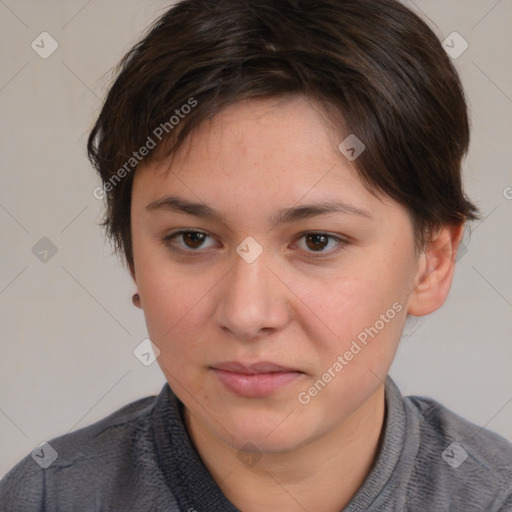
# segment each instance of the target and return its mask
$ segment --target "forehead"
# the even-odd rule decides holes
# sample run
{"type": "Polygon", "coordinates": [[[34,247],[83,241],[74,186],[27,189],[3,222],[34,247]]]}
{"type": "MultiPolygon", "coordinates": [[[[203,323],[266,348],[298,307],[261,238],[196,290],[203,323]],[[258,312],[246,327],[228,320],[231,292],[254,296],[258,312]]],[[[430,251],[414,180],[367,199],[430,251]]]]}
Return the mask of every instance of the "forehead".
{"type": "Polygon", "coordinates": [[[333,126],[323,108],[300,95],[278,99],[252,100],[239,102],[226,108],[212,119],[203,122],[189,137],[178,151],[167,159],[150,161],[138,167],[134,181],[144,182],[143,195],[157,194],[161,186],[186,183],[198,189],[208,188],[220,192],[227,187],[226,192],[252,187],[253,191],[281,193],[293,196],[317,193],[330,189],[335,184],[342,187],[354,197],[369,195],[363,186],[353,163],[347,160],[339,151],[338,144],[345,137],[340,128],[333,126]]]}

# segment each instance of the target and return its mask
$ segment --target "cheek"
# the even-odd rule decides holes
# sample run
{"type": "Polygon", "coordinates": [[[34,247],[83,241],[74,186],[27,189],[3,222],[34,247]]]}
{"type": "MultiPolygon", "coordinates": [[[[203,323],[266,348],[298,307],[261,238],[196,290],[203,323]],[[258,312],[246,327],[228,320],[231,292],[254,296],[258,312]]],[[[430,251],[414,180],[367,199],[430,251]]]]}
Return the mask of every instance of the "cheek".
{"type": "MultiPolygon", "coordinates": [[[[356,276],[354,271],[351,277],[340,275],[320,288],[317,283],[306,284],[303,290],[304,306],[315,313],[317,327],[323,332],[331,335],[326,337],[346,342],[351,340],[367,327],[373,326],[377,320],[391,308],[395,302],[400,302],[401,295],[398,289],[390,282],[384,282],[380,279],[366,273],[356,276]]],[[[301,296],[300,291],[297,295],[301,296]]]]}
{"type": "MultiPolygon", "coordinates": [[[[310,309],[316,313],[310,324],[302,326],[316,346],[316,354],[318,358],[314,366],[315,374],[324,374],[341,355],[342,361],[331,371],[338,375],[350,376],[351,385],[360,385],[362,381],[371,376],[369,369],[376,375],[386,375],[399,343],[405,321],[406,311],[405,303],[407,283],[402,274],[402,262],[380,260],[380,269],[377,261],[343,270],[323,288],[318,287],[318,283],[309,283],[308,299],[304,301],[310,309]],[[371,268],[373,272],[367,272],[365,268],[371,268]]],[[[335,393],[339,386],[348,386],[347,380],[339,378],[331,388],[331,392],[335,393]]]]}
{"type": "Polygon", "coordinates": [[[149,292],[144,307],[145,320],[149,337],[155,345],[159,348],[160,352],[157,362],[167,380],[175,392],[184,399],[183,393],[187,390],[195,389],[195,394],[199,393],[199,383],[203,381],[198,372],[201,366],[205,351],[201,339],[202,330],[199,316],[206,314],[201,309],[202,305],[194,290],[188,287],[186,283],[179,280],[157,279],[147,282],[149,292]]]}
{"type": "Polygon", "coordinates": [[[139,271],[137,275],[137,283],[143,302],[143,309],[148,333],[150,338],[160,350],[160,356],[158,362],[174,374],[183,370],[180,364],[187,361],[201,360],[201,334],[204,330],[204,324],[210,313],[205,310],[209,305],[208,295],[213,291],[215,280],[207,278],[205,273],[196,271],[192,274],[184,268],[178,269],[175,265],[171,265],[164,257],[141,253],[139,259],[139,271]]]}
{"type": "Polygon", "coordinates": [[[170,264],[169,259],[165,257],[165,251],[148,236],[140,236],[140,242],[134,235],[134,246],[135,268],[138,288],[142,298],[144,313],[149,326],[157,336],[161,336],[172,327],[186,307],[187,290],[189,290],[184,277],[170,264]]]}

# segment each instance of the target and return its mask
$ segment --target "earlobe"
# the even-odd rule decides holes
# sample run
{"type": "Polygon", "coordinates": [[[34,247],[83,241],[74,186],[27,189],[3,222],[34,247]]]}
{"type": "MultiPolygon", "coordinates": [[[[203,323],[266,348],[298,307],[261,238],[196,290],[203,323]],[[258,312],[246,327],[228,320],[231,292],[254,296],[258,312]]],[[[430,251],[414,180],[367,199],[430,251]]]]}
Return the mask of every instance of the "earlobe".
{"type": "MultiPolygon", "coordinates": [[[[137,288],[132,296],[132,304],[140,309],[142,309],[141,298],[139,293],[138,288],[137,288]]],[[[136,286],[137,286],[134,267],[131,263],[129,266],[130,273],[133,280],[136,286]]]]}
{"type": "Polygon", "coordinates": [[[409,297],[407,312],[414,316],[423,316],[431,313],[441,307],[448,295],[454,274],[457,250],[462,237],[464,225],[447,225],[440,228],[434,239],[430,241],[425,251],[421,256],[416,279],[416,285],[409,297]]]}
{"type": "Polygon", "coordinates": [[[132,297],[132,304],[140,309],[142,309],[141,300],[140,295],[137,289],[136,293],[134,293],[132,297]]]}

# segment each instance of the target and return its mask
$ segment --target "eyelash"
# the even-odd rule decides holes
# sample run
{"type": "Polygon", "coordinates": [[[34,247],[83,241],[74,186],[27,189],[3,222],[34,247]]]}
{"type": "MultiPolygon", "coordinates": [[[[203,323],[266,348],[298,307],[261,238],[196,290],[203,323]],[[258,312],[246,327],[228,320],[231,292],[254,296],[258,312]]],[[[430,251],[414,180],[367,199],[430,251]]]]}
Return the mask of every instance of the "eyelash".
{"type": "MultiPolygon", "coordinates": [[[[312,231],[309,231],[299,234],[298,241],[307,235],[322,235],[331,240],[335,240],[339,243],[336,248],[326,252],[324,251],[306,251],[308,255],[314,258],[324,258],[335,254],[344,249],[348,242],[341,238],[324,232],[312,231]]],[[[200,253],[200,248],[195,250],[190,248],[186,249],[178,248],[172,245],[172,240],[184,234],[197,233],[213,238],[207,233],[203,231],[187,229],[189,230],[180,230],[167,235],[161,239],[161,242],[169,249],[174,252],[183,254],[200,253]]]]}

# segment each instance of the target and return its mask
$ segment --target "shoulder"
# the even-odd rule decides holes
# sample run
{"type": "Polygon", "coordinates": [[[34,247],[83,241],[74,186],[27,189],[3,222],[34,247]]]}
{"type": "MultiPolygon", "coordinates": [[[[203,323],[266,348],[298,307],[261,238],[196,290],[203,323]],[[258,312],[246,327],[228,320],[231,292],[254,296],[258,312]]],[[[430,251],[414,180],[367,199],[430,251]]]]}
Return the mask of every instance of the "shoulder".
{"type": "Polygon", "coordinates": [[[115,476],[120,466],[129,466],[134,451],[137,451],[137,445],[147,443],[150,417],[158,396],[150,396],[135,401],[119,409],[96,423],[67,434],[52,439],[36,448],[8,472],[0,482],[0,502],[6,511],[32,512],[45,509],[44,499],[49,487],[59,487],[64,494],[67,487],[73,486],[72,492],[77,492],[78,484],[88,480],[88,488],[96,488],[115,476]]]}
{"type": "Polygon", "coordinates": [[[124,406],[97,422],[73,432],[54,438],[50,443],[60,454],[57,460],[64,465],[73,463],[81,458],[108,453],[110,449],[124,443],[125,439],[144,431],[147,427],[151,413],[157,400],[157,396],[150,396],[138,400],[124,406]]]}
{"type": "Polygon", "coordinates": [[[403,399],[407,407],[414,411],[420,420],[421,431],[424,437],[424,441],[428,446],[447,447],[446,442],[458,443],[477,461],[483,466],[491,467],[496,466],[510,466],[512,459],[512,443],[498,434],[484,427],[475,424],[457,414],[432,398],[421,396],[408,396],[403,399]]]}
{"type": "Polygon", "coordinates": [[[493,507],[484,510],[502,510],[500,507],[512,500],[512,443],[503,437],[485,428],[468,421],[432,398],[421,396],[407,396],[404,400],[408,421],[414,425],[419,435],[416,460],[412,478],[418,477],[417,485],[424,485],[423,493],[427,493],[435,488],[437,492],[445,493],[449,499],[467,507],[465,510],[475,510],[479,507],[493,507]]]}

